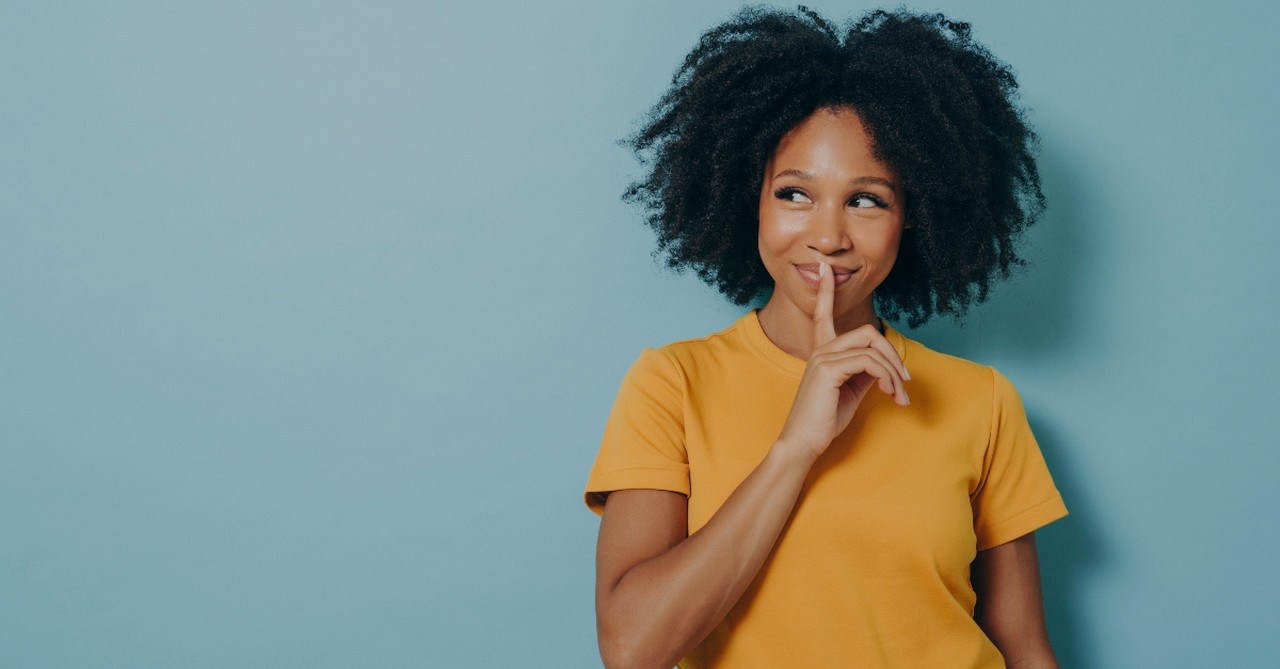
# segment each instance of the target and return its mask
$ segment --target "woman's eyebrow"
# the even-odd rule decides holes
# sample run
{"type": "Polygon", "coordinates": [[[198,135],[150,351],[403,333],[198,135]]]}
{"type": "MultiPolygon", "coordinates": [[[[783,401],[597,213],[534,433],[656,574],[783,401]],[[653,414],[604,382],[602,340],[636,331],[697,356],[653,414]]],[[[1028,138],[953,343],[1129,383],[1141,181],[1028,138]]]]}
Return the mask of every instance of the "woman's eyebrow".
{"type": "Polygon", "coordinates": [[[775,179],[786,176],[793,176],[806,181],[811,181],[815,178],[810,173],[794,168],[790,168],[777,173],[774,177],[775,179]]]}
{"type": "Polygon", "coordinates": [[[853,179],[848,182],[852,185],[867,185],[871,184],[884,186],[896,192],[896,184],[889,180],[881,177],[871,176],[866,176],[853,179]]]}
{"type": "MultiPolygon", "coordinates": [[[[850,179],[848,183],[851,185],[880,185],[896,191],[896,185],[891,181],[881,177],[871,176],[863,176],[850,179]]],[[[789,168],[778,173],[773,177],[776,179],[787,176],[792,176],[805,181],[810,181],[814,180],[814,175],[799,169],[789,168]]]]}

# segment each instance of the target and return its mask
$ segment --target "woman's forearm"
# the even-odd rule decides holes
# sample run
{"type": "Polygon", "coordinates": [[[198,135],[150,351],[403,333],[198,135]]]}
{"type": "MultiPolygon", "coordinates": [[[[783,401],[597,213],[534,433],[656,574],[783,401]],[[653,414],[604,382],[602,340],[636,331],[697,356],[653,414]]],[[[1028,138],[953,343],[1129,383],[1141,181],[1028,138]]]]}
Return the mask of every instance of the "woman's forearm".
{"type": "MultiPolygon", "coordinates": [[[[597,612],[601,651],[607,667],[660,667],[667,669],[705,638],[731,609],[760,570],[788,520],[813,460],[811,456],[778,443],[700,530],[654,556],[620,570],[612,556],[600,555],[602,571],[597,588],[597,612]]],[[[632,524],[621,518],[610,524],[608,505],[601,531],[601,553],[629,540],[614,533],[627,533],[632,524]]],[[[619,509],[624,513],[645,513],[642,509],[619,509]]]]}

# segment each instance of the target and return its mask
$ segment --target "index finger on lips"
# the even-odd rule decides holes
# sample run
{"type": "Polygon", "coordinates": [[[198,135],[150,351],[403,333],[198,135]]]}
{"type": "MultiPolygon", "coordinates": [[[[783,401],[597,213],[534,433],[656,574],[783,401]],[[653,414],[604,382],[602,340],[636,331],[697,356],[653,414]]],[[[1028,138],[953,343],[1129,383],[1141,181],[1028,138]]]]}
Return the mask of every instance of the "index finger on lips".
{"type": "Polygon", "coordinates": [[[819,283],[813,315],[814,327],[814,348],[822,346],[835,339],[836,335],[833,319],[834,299],[834,276],[829,266],[824,262],[819,262],[819,283]]]}

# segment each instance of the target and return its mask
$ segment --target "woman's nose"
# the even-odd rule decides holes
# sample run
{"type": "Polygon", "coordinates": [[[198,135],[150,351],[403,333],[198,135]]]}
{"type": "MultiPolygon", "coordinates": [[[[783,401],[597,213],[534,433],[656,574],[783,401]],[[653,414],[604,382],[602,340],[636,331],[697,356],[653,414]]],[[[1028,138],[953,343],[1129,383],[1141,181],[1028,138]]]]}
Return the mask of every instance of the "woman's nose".
{"type": "Polygon", "coordinates": [[[852,240],[849,236],[843,217],[842,207],[824,207],[815,213],[812,225],[810,247],[825,255],[837,255],[852,248],[852,240]]]}

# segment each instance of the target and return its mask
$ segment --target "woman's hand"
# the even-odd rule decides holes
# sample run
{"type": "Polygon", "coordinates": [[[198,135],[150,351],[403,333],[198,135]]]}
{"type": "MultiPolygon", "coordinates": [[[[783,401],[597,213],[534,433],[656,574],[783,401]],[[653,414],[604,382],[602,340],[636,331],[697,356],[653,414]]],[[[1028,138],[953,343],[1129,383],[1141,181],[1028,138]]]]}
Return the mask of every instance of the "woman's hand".
{"type": "Polygon", "coordinates": [[[781,445],[797,449],[815,458],[825,451],[833,439],[848,426],[858,406],[872,386],[876,385],[903,407],[910,403],[903,383],[910,377],[898,353],[873,324],[868,324],[836,337],[833,318],[834,298],[834,275],[826,263],[819,264],[819,286],[814,313],[814,346],[790,412],[778,440],[781,445]]]}

